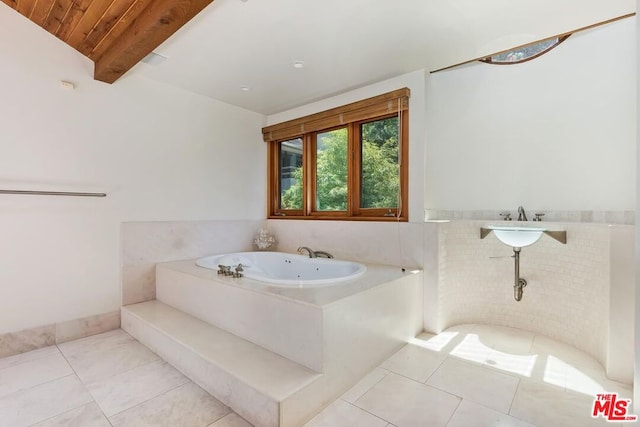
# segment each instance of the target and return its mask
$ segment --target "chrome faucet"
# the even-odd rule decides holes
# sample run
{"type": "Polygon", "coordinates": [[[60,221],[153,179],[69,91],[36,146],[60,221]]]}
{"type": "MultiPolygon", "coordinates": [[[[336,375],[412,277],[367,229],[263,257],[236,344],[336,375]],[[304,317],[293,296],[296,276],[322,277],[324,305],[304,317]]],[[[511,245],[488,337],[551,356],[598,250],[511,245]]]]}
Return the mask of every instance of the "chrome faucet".
{"type": "Polygon", "coordinates": [[[303,246],[304,247],[299,247],[297,250],[298,253],[302,255],[304,251],[308,251],[307,252],[310,258],[316,258],[316,252],[315,252],[311,249],[309,247],[303,246]]]}
{"type": "Polygon", "coordinates": [[[518,209],[518,221],[528,221],[524,208],[521,206],[519,206],[518,209]]]}

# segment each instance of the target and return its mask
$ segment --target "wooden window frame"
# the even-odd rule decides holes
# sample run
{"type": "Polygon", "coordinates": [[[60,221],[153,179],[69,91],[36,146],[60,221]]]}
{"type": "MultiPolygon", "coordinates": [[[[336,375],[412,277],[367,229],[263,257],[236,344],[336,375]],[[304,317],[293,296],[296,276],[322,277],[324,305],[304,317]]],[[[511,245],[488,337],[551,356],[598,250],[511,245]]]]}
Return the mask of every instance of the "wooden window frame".
{"type": "Polygon", "coordinates": [[[350,220],[371,221],[408,221],[408,192],[409,164],[408,133],[409,113],[408,109],[409,89],[405,88],[361,101],[279,124],[263,128],[263,136],[268,145],[267,218],[272,219],[350,220]],[[361,125],[392,117],[399,117],[399,143],[400,185],[400,206],[395,208],[361,208],[361,170],[362,164],[361,125]],[[346,127],[348,136],[347,177],[347,207],[345,211],[318,211],[316,205],[316,138],[317,134],[346,127]],[[280,143],[301,137],[303,149],[302,209],[280,209],[280,143]]]}
{"type": "Polygon", "coordinates": [[[408,214],[407,210],[408,206],[408,133],[409,114],[408,111],[404,111],[399,114],[394,114],[361,121],[353,123],[354,129],[353,135],[354,141],[353,140],[352,170],[353,170],[351,186],[353,193],[350,199],[353,203],[352,216],[356,218],[381,218],[379,217],[403,218],[406,222],[408,214]],[[362,194],[362,180],[360,176],[362,172],[362,137],[361,132],[363,123],[364,124],[393,117],[399,117],[399,151],[398,155],[400,180],[399,202],[399,208],[365,208],[361,207],[362,202],[361,198],[362,194]]]}

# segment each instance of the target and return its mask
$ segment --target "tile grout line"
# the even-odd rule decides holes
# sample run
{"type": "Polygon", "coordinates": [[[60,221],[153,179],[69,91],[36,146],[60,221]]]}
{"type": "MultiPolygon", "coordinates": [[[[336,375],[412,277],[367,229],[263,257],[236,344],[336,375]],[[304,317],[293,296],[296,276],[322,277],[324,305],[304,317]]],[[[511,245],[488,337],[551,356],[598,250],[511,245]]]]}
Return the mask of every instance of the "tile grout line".
{"type": "MultiPolygon", "coordinates": [[[[391,422],[369,411],[349,402],[344,400],[345,399],[338,398],[338,400],[341,400],[347,404],[362,411],[371,415],[387,423],[388,424],[392,424],[391,422]]],[[[320,414],[323,411],[319,412],[316,416],[320,414]]]]}
{"type": "MultiPolygon", "coordinates": [[[[46,384],[54,382],[67,377],[75,376],[83,387],[84,389],[84,385],[77,376],[74,372],[64,376],[49,380],[33,386],[25,389],[19,390],[6,396],[11,396],[11,395],[26,391],[46,384]]],[[[64,410],[63,412],[59,412],[47,418],[39,420],[34,423],[30,424],[29,427],[56,417],[70,411],[77,409],[86,405],[90,404],[92,402],[87,402],[76,407],[64,410]]],[[[94,403],[93,396],[87,393],[94,403]]]]}
{"type": "Polygon", "coordinates": [[[421,382],[420,381],[413,378],[409,377],[405,375],[392,370],[389,370],[389,372],[401,377],[412,381],[418,384],[425,385],[426,385],[425,383],[421,382]]]}
{"type": "MultiPolygon", "coordinates": [[[[119,373],[116,375],[120,375],[151,364],[158,363],[162,363],[166,364],[182,374],[186,380],[186,381],[150,398],[131,407],[123,410],[109,417],[105,413],[87,387],[87,383],[80,378],[75,370],[67,359],[62,350],[58,347],[58,349],[75,374],[78,379],[101,412],[104,417],[111,426],[113,426],[111,418],[132,409],[142,405],[156,398],[167,394],[172,391],[189,384],[194,384],[201,388],[201,387],[193,382],[185,375],[174,367],[170,363],[163,359],[156,353],[151,350],[125,331],[120,328],[120,330],[128,335],[134,341],[113,346],[112,349],[121,347],[132,343],[136,343],[148,350],[156,356],[156,359],[127,370],[119,373]]],[[[226,405],[224,405],[229,411],[219,418],[212,422],[213,424],[230,413],[233,412],[231,408],[226,405]]],[[[90,383],[95,383],[105,380],[103,379],[91,381],[90,383]]],[[[91,351],[83,353],[90,353],[91,351]]]]}
{"type": "Polygon", "coordinates": [[[512,398],[506,415],[512,416],[511,413],[511,412],[515,398],[519,388],[520,388],[521,381],[522,380],[518,379],[518,382],[512,398]]]}
{"type": "Polygon", "coordinates": [[[64,359],[71,369],[83,388],[90,397],[97,408],[98,408],[106,421],[112,426],[112,424],[109,419],[106,415],[101,407],[98,403],[95,398],[91,393],[84,381],[81,379],[72,365],[67,358],[63,351],[59,348],[58,344],[55,344],[64,359]]]}
{"type": "Polygon", "coordinates": [[[453,417],[457,411],[460,407],[464,399],[465,398],[460,397],[460,400],[456,406],[456,407],[452,412],[449,417],[446,423],[445,422],[445,427],[450,423],[453,417]]]}
{"type": "MultiPolygon", "coordinates": [[[[112,426],[111,417],[106,416],[102,408],[96,400],[91,391],[87,388],[87,384],[81,379],[71,364],[67,359],[62,350],[58,347],[59,351],[80,382],[109,424],[112,426]]],[[[133,340],[132,342],[140,344],[155,355],[157,359],[148,362],[122,372],[117,375],[126,373],[147,365],[160,362],[165,363],[175,369],[174,367],[150,349],[142,344],[132,336],[127,333],[133,340]]],[[[112,415],[112,417],[141,405],[167,393],[192,382],[189,378],[185,376],[187,381],[168,390],[158,395],[152,397],[138,404],[112,415]]],[[[111,348],[117,348],[131,343],[125,343],[117,345],[111,348]]],[[[103,381],[103,379],[91,381],[91,383],[103,381]]],[[[123,329],[122,331],[126,333],[123,329]]]]}
{"type": "Polygon", "coordinates": [[[521,421],[531,424],[535,426],[532,421],[528,421],[524,419],[518,417],[512,414],[511,413],[512,408],[515,401],[515,397],[520,387],[521,381],[522,380],[519,380],[511,404],[509,408],[509,413],[507,414],[506,415],[521,421]]]}
{"type": "MultiPolygon", "coordinates": [[[[165,395],[172,391],[173,391],[179,388],[187,385],[191,383],[194,384],[190,379],[186,382],[176,386],[146,400],[112,415],[111,417],[107,417],[107,418],[110,422],[110,418],[114,417],[144,404],[154,399],[165,395]]],[[[227,415],[226,413],[223,417],[227,415]]],[[[214,421],[215,422],[218,420],[214,421]]]]}
{"type": "Polygon", "coordinates": [[[425,385],[427,385],[427,383],[432,376],[439,370],[440,370],[445,362],[448,358],[450,356],[446,355],[440,362],[437,367],[437,368],[432,371],[428,376],[427,379],[422,383],[425,385]]]}
{"type": "MultiPolygon", "coordinates": [[[[115,375],[120,375],[150,364],[159,362],[164,362],[168,364],[175,369],[177,369],[171,365],[159,356],[159,355],[137,340],[135,338],[131,337],[133,340],[132,342],[121,344],[111,347],[109,350],[122,347],[133,343],[137,343],[156,356],[156,359],[147,362],[137,366],[128,369],[115,375]]],[[[71,368],[78,377],[83,385],[85,385],[96,382],[102,381],[107,378],[102,378],[87,382],[87,383],[81,379],[66,357],[63,351],[59,349],[65,359],[71,368]]],[[[83,356],[89,353],[97,353],[97,350],[92,350],[94,351],[83,352],[83,356]]],[[[123,330],[123,332],[127,332],[123,330]]]]}
{"type": "MultiPolygon", "coordinates": [[[[366,394],[385,378],[386,378],[388,374],[393,371],[383,368],[379,366],[375,368],[369,373],[371,373],[377,369],[381,369],[386,371],[385,375],[377,381],[363,393],[356,399],[355,399],[353,403],[349,402],[342,398],[347,392],[351,390],[352,387],[340,396],[339,399],[345,400],[346,402],[356,406],[355,403],[358,401],[366,394]]],[[[353,386],[357,385],[357,383],[353,386]]]]}
{"type": "MultiPolygon", "coordinates": [[[[46,358],[51,357],[53,356],[51,355],[47,356],[43,356],[32,359],[27,360],[7,366],[3,368],[0,368],[0,371],[25,364],[26,363],[32,362],[46,358]]],[[[26,352],[20,353],[13,355],[7,356],[0,358],[0,360],[17,356],[23,355],[32,351],[37,351],[46,348],[52,347],[56,347],[59,354],[60,353],[61,353],[59,349],[57,348],[56,344],[52,344],[51,346],[42,347],[38,349],[34,349],[26,352]]]]}

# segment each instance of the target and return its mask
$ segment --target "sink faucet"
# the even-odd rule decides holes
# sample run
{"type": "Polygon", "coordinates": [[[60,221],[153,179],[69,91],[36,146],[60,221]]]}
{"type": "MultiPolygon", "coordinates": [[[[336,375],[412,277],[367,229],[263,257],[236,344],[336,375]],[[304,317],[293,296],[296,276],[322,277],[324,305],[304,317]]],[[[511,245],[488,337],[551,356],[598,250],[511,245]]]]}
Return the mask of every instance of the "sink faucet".
{"type": "Polygon", "coordinates": [[[518,209],[518,221],[528,221],[524,208],[521,206],[519,206],[518,209]]]}
{"type": "Polygon", "coordinates": [[[297,248],[297,252],[302,255],[304,251],[308,251],[307,252],[310,258],[316,258],[316,254],[313,250],[308,247],[304,246],[297,248]]]}

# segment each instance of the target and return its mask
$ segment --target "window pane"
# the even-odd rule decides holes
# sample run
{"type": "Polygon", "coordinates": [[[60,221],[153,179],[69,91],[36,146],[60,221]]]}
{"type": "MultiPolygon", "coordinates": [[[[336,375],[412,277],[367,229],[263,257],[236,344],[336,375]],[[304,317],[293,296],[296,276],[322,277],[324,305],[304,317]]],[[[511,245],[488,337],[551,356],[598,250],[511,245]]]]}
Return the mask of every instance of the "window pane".
{"type": "Polygon", "coordinates": [[[361,180],[361,208],[396,208],[398,204],[400,179],[399,174],[398,151],[398,117],[394,117],[367,123],[361,125],[361,157],[362,161],[361,180]]]}
{"type": "Polygon", "coordinates": [[[303,194],[302,189],[303,179],[302,175],[303,153],[302,138],[295,139],[281,142],[279,154],[280,206],[281,209],[303,209],[303,194]]]}
{"type": "Polygon", "coordinates": [[[527,45],[511,51],[491,56],[491,62],[496,63],[509,63],[523,61],[533,56],[538,55],[547,50],[553,47],[561,41],[557,37],[555,38],[527,45]]]}
{"type": "Polygon", "coordinates": [[[347,128],[343,128],[317,134],[316,141],[316,210],[321,211],[345,211],[347,208],[347,128]]]}

